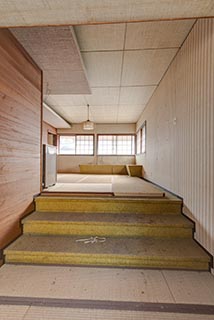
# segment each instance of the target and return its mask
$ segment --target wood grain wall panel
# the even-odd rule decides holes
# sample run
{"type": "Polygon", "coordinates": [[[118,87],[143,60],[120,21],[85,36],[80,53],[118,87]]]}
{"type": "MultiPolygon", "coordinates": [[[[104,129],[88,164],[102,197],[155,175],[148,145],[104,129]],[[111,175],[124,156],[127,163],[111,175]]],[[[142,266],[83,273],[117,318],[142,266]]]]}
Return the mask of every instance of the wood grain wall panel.
{"type": "Polygon", "coordinates": [[[41,71],[8,30],[1,29],[0,32],[0,147],[1,151],[0,156],[0,250],[20,234],[20,226],[19,222],[21,217],[33,210],[33,196],[39,193],[41,184],[40,177],[40,156],[41,134],[41,94],[42,78],[41,71]]]}
{"type": "Polygon", "coordinates": [[[138,129],[146,119],[147,123],[147,150],[145,155],[137,156],[137,163],[144,165],[147,178],[184,198],[184,212],[196,222],[196,239],[214,256],[214,19],[201,19],[196,23],[148,104],[137,124],[138,129]]]}
{"type": "Polygon", "coordinates": [[[55,135],[57,134],[57,132],[56,128],[55,128],[47,123],[43,121],[42,128],[42,144],[48,144],[48,133],[51,133],[55,135]]]}

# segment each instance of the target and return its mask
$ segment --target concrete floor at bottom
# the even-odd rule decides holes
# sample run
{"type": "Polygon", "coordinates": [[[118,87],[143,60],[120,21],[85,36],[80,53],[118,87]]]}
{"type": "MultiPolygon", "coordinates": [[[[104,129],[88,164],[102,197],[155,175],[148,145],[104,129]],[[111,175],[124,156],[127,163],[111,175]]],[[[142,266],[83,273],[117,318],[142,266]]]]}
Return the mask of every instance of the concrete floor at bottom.
{"type": "MultiPolygon", "coordinates": [[[[140,302],[163,303],[209,305],[214,305],[214,277],[208,272],[140,269],[82,267],[11,265],[4,265],[0,270],[0,300],[2,296],[12,298],[31,298],[68,299],[113,301],[130,302],[140,302]]],[[[213,315],[203,315],[175,313],[155,312],[109,310],[89,309],[63,308],[42,306],[20,305],[0,305],[0,319],[34,319],[38,320],[53,319],[132,319],[191,319],[214,319],[213,315]]]]}

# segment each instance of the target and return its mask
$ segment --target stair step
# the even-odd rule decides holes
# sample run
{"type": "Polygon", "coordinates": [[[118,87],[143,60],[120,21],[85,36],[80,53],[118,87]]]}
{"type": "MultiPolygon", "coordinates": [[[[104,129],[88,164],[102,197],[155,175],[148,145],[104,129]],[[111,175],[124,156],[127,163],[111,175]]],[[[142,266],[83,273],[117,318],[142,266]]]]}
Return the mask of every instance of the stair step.
{"type": "Polygon", "coordinates": [[[54,264],[73,265],[90,265],[130,267],[144,267],[167,268],[183,269],[202,270],[208,270],[209,266],[209,256],[191,239],[159,239],[145,237],[139,238],[106,238],[106,242],[91,243],[87,244],[75,241],[81,237],[61,236],[44,236],[24,235],[19,238],[4,251],[5,255],[6,263],[54,264]]]}
{"type": "Polygon", "coordinates": [[[183,216],[182,215],[150,214],[132,214],[92,213],[79,213],[57,212],[34,212],[26,218],[22,220],[24,231],[24,233],[54,235],[86,235],[95,236],[93,235],[102,236],[122,236],[135,237],[144,236],[167,237],[191,237],[192,235],[193,223],[183,216]]]}
{"type": "Polygon", "coordinates": [[[86,212],[109,213],[113,212],[116,213],[135,213],[158,214],[177,214],[181,213],[182,201],[176,197],[168,198],[167,197],[159,199],[143,198],[126,198],[106,197],[102,198],[72,197],[54,197],[40,196],[35,199],[36,207],[36,211],[67,212],[86,212]]]}

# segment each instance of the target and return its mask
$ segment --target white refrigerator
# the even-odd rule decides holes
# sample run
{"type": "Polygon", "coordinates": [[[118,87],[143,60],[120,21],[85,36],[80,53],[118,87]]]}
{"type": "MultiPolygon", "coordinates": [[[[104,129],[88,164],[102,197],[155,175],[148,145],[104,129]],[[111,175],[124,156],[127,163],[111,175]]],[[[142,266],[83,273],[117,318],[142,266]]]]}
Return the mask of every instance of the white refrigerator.
{"type": "Polygon", "coordinates": [[[55,146],[49,145],[43,145],[43,188],[48,188],[48,187],[56,184],[57,176],[57,149],[55,146]]]}

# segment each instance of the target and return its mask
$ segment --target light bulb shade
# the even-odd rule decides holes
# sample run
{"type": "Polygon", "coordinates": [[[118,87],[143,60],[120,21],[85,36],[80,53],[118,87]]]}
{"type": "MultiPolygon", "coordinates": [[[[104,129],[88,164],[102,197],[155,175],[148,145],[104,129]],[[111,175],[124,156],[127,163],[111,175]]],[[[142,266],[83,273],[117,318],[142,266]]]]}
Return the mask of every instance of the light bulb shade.
{"type": "Polygon", "coordinates": [[[93,130],[94,128],[94,123],[92,121],[88,120],[84,122],[83,123],[83,130],[93,130]]]}

